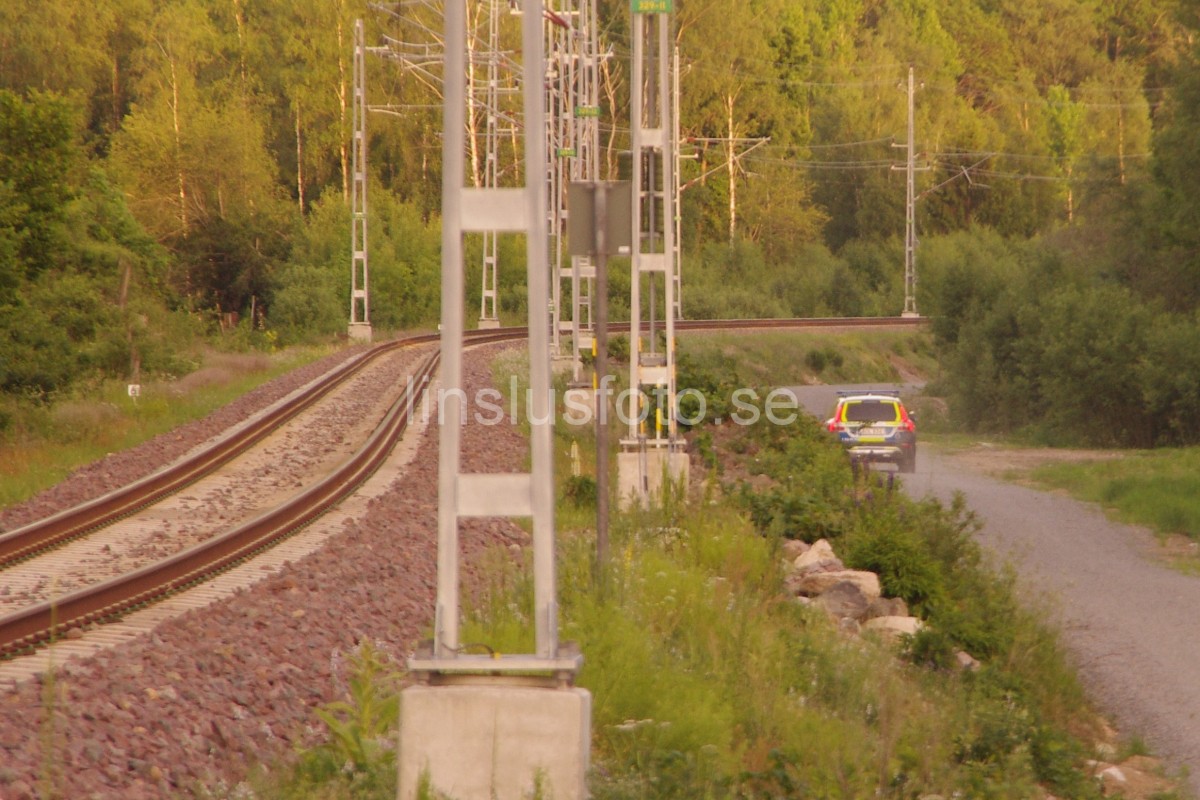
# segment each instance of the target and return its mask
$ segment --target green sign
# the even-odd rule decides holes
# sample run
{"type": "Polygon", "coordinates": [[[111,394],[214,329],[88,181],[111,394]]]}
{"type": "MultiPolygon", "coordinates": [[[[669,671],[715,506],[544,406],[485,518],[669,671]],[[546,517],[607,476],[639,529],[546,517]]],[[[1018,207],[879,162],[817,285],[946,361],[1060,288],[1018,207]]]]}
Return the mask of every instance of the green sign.
{"type": "Polygon", "coordinates": [[[601,110],[599,106],[576,106],[574,110],[574,116],[577,118],[599,118],[601,115],[601,110]]]}
{"type": "Polygon", "coordinates": [[[641,13],[645,14],[660,13],[669,13],[673,12],[673,0],[631,0],[632,8],[633,13],[641,13]]]}
{"type": "Polygon", "coordinates": [[[557,152],[557,156],[566,158],[570,157],[574,157],[578,154],[575,148],[567,147],[562,148],[558,148],[557,152]]]}

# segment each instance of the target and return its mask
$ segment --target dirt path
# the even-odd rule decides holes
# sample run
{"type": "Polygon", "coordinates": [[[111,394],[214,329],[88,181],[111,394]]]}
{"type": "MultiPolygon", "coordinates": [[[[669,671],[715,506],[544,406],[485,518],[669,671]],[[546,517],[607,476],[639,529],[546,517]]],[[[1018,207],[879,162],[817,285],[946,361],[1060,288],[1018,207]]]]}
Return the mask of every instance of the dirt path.
{"type": "Polygon", "coordinates": [[[1200,793],[1200,579],[1175,572],[1156,557],[1157,542],[1147,530],[1108,521],[1097,507],[1062,496],[1004,482],[984,474],[988,464],[977,455],[943,455],[923,448],[916,474],[906,478],[906,490],[915,497],[934,496],[946,502],[960,491],[985,524],[979,538],[986,547],[1014,563],[1028,592],[1046,595],[1057,612],[1065,640],[1093,697],[1124,731],[1141,734],[1155,752],[1190,771],[1192,787],[1200,793]]]}
{"type": "MultiPolygon", "coordinates": [[[[1127,734],[1142,736],[1155,753],[1166,758],[1173,767],[1188,769],[1193,790],[1200,796],[1200,578],[1173,570],[1150,531],[1109,521],[1097,507],[1065,496],[1007,482],[996,476],[1030,467],[1030,459],[1045,459],[1046,453],[980,448],[946,456],[922,445],[915,475],[904,476],[904,488],[915,498],[933,496],[947,503],[960,491],[984,524],[978,538],[998,559],[1012,561],[1032,602],[1044,598],[1055,612],[1066,642],[1088,690],[1101,709],[1127,734]]],[[[791,387],[801,405],[820,419],[827,415],[836,401],[836,389],[883,388],[861,385],[791,387]]],[[[1108,457],[1077,452],[1072,458],[1108,457]]],[[[910,385],[887,388],[914,389],[910,385]]]]}

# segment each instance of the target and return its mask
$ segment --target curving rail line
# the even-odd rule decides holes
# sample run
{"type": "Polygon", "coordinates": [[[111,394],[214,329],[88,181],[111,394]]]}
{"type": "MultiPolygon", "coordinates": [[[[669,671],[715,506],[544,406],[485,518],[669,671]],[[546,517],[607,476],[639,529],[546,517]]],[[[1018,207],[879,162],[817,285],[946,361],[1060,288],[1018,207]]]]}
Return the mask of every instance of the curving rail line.
{"type": "Polygon", "coordinates": [[[282,403],[249,425],[189,458],[112,492],[0,536],[0,568],[33,556],[118,520],[186,487],[230,461],[323,397],[373,360],[397,347],[436,341],[437,336],[423,336],[383,345],[347,362],[324,376],[308,391],[289,402],[282,403]]]}
{"type": "MultiPolygon", "coordinates": [[[[381,465],[407,427],[409,414],[420,398],[409,393],[422,391],[440,360],[436,352],[424,361],[408,386],[364,445],[336,471],[277,508],[159,562],[0,618],[0,658],[11,657],[51,641],[70,629],[116,618],[134,609],[201,582],[245,560],[295,532],[349,495],[381,465]]],[[[374,359],[394,349],[436,342],[439,336],[430,333],[383,344],[332,371],[299,396],[278,406],[252,423],[189,458],[106,495],[0,536],[0,568],[68,541],[139,510],[215,471],[322,397],[374,359]]],[[[923,321],[915,318],[874,317],[870,318],[676,321],[676,328],[683,331],[785,328],[915,326],[923,321]]],[[[473,345],[524,338],[526,328],[505,328],[468,333],[467,342],[473,345]]],[[[629,331],[629,324],[615,324],[612,331],[629,331]]]]}

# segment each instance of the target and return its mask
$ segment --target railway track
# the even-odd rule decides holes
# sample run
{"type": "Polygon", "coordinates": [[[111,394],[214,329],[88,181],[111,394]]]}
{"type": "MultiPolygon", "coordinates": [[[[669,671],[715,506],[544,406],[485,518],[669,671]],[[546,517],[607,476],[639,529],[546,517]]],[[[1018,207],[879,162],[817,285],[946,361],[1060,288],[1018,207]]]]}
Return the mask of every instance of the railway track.
{"type": "MultiPolygon", "coordinates": [[[[195,585],[273,546],[343,500],[379,467],[407,427],[409,413],[419,402],[419,393],[437,368],[437,353],[421,359],[405,389],[361,447],[328,474],[267,511],[214,533],[175,553],[50,599],[37,600],[7,613],[0,603],[0,658],[18,655],[61,637],[70,630],[121,617],[129,611],[195,585]]],[[[209,476],[265,441],[270,435],[390,353],[437,342],[436,334],[384,343],[326,375],[299,393],[197,452],[160,471],[106,495],[0,536],[0,585],[12,585],[10,568],[126,519],[209,476]]],[[[922,320],[905,318],[679,321],[675,325],[681,331],[903,326],[918,326],[922,320]]],[[[524,327],[469,333],[467,343],[473,345],[524,338],[524,327]]],[[[628,331],[628,325],[613,325],[613,332],[628,331]]]]}

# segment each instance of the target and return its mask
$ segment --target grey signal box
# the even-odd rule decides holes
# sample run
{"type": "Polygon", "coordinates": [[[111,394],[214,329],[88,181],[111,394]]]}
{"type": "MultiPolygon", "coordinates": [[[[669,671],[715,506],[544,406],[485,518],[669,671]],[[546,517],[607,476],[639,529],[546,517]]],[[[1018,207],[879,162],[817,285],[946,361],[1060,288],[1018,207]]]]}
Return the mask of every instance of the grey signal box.
{"type": "Polygon", "coordinates": [[[632,243],[632,185],[630,181],[608,182],[571,182],[568,187],[568,204],[569,210],[568,225],[569,251],[571,256],[612,255],[628,253],[632,243]],[[599,252],[596,247],[597,211],[596,194],[604,192],[604,252],[599,252]]]}

